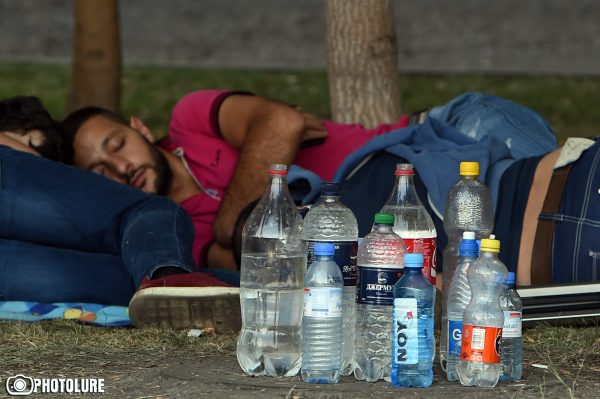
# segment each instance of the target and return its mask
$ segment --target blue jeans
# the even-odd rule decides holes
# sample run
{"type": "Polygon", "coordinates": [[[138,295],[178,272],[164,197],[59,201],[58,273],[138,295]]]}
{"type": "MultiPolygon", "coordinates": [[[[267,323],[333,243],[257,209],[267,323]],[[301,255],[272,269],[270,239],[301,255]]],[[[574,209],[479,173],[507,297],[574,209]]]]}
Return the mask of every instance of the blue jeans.
{"type": "Polygon", "coordinates": [[[45,302],[86,302],[117,305],[126,305],[143,279],[162,266],[175,266],[191,272],[195,266],[191,254],[194,230],[188,214],[169,199],[149,195],[92,173],[0,146],[0,262],[0,299],[45,302]]]}
{"type": "Polygon", "coordinates": [[[557,148],[558,144],[553,130],[541,116],[532,110],[520,105],[496,96],[479,93],[466,93],[441,106],[436,106],[429,111],[428,116],[453,127],[476,140],[481,140],[488,136],[492,136],[506,143],[515,159],[545,154],[557,148]]]}

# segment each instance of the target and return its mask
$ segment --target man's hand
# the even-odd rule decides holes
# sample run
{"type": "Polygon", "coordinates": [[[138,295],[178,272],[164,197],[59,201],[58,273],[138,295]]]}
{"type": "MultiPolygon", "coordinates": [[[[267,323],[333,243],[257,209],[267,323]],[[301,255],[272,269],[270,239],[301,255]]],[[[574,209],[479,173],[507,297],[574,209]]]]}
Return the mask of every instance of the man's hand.
{"type": "Polygon", "coordinates": [[[303,142],[311,140],[319,139],[323,139],[327,137],[328,133],[324,127],[323,128],[322,119],[314,115],[304,112],[302,112],[305,122],[305,128],[304,133],[302,137],[303,142]]]}

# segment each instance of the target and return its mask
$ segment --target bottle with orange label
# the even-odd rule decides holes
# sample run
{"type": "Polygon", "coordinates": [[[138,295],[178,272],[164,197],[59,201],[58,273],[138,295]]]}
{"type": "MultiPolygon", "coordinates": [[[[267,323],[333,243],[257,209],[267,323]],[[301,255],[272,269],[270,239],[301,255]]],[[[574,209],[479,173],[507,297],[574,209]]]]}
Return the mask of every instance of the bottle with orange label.
{"type": "Polygon", "coordinates": [[[506,266],[497,258],[500,250],[500,243],[492,234],[489,239],[482,239],[480,249],[481,253],[479,258],[468,271],[468,279],[471,290],[471,299],[463,315],[462,345],[458,371],[461,384],[469,386],[494,387],[497,383],[502,370],[500,359],[500,350],[504,320],[504,315],[500,305],[500,297],[508,272],[506,266]]]}

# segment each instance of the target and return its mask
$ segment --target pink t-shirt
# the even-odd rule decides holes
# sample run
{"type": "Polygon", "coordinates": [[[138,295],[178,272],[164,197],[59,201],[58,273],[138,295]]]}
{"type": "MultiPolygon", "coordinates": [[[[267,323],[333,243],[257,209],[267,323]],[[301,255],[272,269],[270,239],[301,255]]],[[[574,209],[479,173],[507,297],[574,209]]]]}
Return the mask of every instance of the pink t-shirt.
{"type": "MultiPolygon", "coordinates": [[[[231,94],[242,94],[227,90],[199,90],[186,95],[177,103],[172,112],[169,128],[169,140],[162,141],[160,145],[167,150],[183,156],[188,168],[204,192],[193,196],[183,201],[180,205],[189,213],[195,226],[194,257],[200,267],[206,267],[206,252],[214,240],[212,233],[212,225],[227,187],[232,177],[237,160],[238,151],[223,139],[218,124],[218,114],[221,103],[231,94]]],[[[376,136],[408,125],[408,117],[401,117],[396,124],[382,125],[374,129],[366,129],[359,124],[347,125],[325,121],[324,126],[328,132],[328,136],[322,144],[300,149],[294,163],[317,174],[325,181],[331,181],[338,167],[346,156],[376,136]]]]}

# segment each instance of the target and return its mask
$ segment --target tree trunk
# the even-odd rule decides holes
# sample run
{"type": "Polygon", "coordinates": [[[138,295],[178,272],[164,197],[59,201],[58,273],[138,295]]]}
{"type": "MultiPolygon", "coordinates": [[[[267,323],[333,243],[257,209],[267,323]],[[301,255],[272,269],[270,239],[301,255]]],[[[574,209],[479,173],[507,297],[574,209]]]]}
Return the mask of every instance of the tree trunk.
{"type": "Polygon", "coordinates": [[[90,105],[98,106],[118,111],[120,105],[121,77],[121,58],[118,11],[118,0],[75,0],[75,22],[72,84],[69,105],[70,110],[90,105]]]}
{"type": "Polygon", "coordinates": [[[328,74],[333,119],[343,123],[359,122],[369,127],[396,121],[401,111],[401,105],[397,71],[397,47],[392,4],[392,0],[327,0],[327,29],[328,74]]]}

